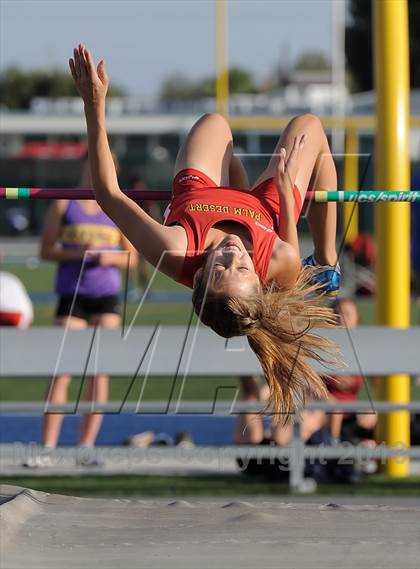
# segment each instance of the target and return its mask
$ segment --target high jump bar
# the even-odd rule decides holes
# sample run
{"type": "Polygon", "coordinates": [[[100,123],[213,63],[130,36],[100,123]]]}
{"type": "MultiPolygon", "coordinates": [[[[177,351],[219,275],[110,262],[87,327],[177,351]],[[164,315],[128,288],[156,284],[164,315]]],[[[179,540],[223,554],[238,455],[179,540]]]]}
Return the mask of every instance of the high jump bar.
{"type": "MultiPolygon", "coordinates": [[[[357,190],[341,191],[330,191],[318,190],[316,191],[308,191],[305,197],[305,201],[313,201],[318,203],[335,202],[376,203],[387,202],[399,202],[420,203],[420,191],[357,190]]],[[[41,199],[61,199],[92,200],[96,198],[92,189],[35,188],[26,188],[0,187],[0,199],[14,200],[41,199]]],[[[127,189],[122,192],[135,201],[161,200],[168,201],[171,197],[171,192],[167,190],[151,190],[127,189]]]]}

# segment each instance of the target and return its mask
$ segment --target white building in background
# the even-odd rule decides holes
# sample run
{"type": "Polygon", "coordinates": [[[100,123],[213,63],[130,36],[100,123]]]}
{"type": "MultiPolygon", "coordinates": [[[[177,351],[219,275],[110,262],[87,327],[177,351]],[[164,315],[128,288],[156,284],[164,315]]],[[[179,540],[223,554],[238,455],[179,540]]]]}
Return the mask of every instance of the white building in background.
{"type": "MultiPolygon", "coordinates": [[[[136,152],[140,146],[144,147],[144,139],[140,144],[140,139],[147,138],[148,149],[157,144],[165,146],[161,140],[170,137],[173,145],[178,144],[201,114],[215,110],[215,99],[208,98],[191,101],[167,103],[146,100],[139,97],[110,98],[107,107],[107,127],[117,153],[136,152]]],[[[337,100],[346,96],[346,115],[373,115],[375,106],[375,95],[371,92],[348,96],[341,88],[332,86],[330,72],[318,73],[296,71],[290,84],[277,93],[253,95],[232,95],[230,99],[230,112],[232,116],[260,115],[278,117],[310,112],[327,117],[331,116],[337,100]]],[[[35,98],[28,112],[12,112],[4,108],[0,109],[0,158],[15,157],[24,144],[35,141],[59,142],[64,141],[78,142],[86,139],[86,127],[81,98],[61,98],[57,99],[35,98]]],[[[253,141],[248,151],[258,151],[259,145],[257,141],[258,137],[279,135],[276,128],[256,133],[240,133],[246,138],[253,141]]],[[[420,129],[412,129],[410,138],[411,158],[416,160],[420,159],[420,129]]],[[[420,90],[411,92],[411,114],[420,117],[420,90]]],[[[249,146],[242,140],[240,146],[249,146]]]]}

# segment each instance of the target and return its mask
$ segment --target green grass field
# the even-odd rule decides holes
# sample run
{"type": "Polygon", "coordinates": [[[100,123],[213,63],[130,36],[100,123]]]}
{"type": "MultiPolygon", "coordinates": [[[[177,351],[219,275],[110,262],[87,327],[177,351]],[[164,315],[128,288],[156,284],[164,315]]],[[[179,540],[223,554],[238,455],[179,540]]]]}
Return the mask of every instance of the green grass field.
{"type": "MultiPolygon", "coordinates": [[[[145,303],[135,320],[135,325],[155,325],[159,322],[163,325],[182,325],[188,322],[191,312],[191,305],[187,303],[145,303]]],[[[13,272],[21,279],[30,294],[48,293],[54,290],[55,266],[50,263],[40,263],[39,265],[7,264],[2,264],[2,270],[13,272]]],[[[49,378],[27,379],[3,378],[0,383],[0,397],[2,401],[42,401],[45,395],[49,378]]],[[[190,377],[184,389],[184,396],[185,400],[202,399],[212,399],[214,391],[214,381],[210,378],[196,378],[190,377]]],[[[169,393],[173,384],[173,378],[154,378],[153,382],[149,381],[144,393],[144,399],[149,400],[165,398],[165,394],[169,393]]],[[[53,325],[55,305],[51,303],[35,303],[34,308],[34,321],[33,326],[49,326],[53,325]]],[[[131,378],[127,377],[113,377],[110,383],[110,399],[114,401],[121,401],[126,394],[131,378]]],[[[152,286],[153,292],[163,291],[186,292],[184,288],[158,272],[152,286]]],[[[143,384],[143,378],[138,378],[129,394],[129,401],[136,401],[143,384]]],[[[128,303],[126,307],[126,323],[131,323],[138,307],[137,303],[128,303]]],[[[69,393],[70,400],[74,400],[79,390],[81,378],[75,377],[71,385],[69,393]]],[[[222,378],[222,384],[234,387],[237,382],[234,378],[222,378]]],[[[180,385],[179,381],[175,388],[175,397],[180,385]]]]}
{"type": "MultiPolygon", "coordinates": [[[[140,476],[136,475],[116,476],[92,476],[53,476],[0,478],[1,483],[16,485],[46,492],[80,496],[97,497],[101,496],[124,497],[134,496],[153,497],[209,496],[242,496],[287,495],[291,493],[287,485],[244,476],[232,475],[190,477],[178,476],[140,476]]],[[[319,485],[317,491],[318,495],[356,495],[379,496],[408,496],[417,497],[420,480],[420,476],[411,476],[405,479],[395,479],[382,475],[374,475],[355,484],[337,484],[319,485]]]]}
{"type": "MultiPolygon", "coordinates": [[[[135,325],[183,325],[188,322],[191,312],[191,303],[145,303],[135,319],[135,325]]],[[[30,294],[49,293],[54,290],[55,265],[51,263],[4,264],[1,269],[15,273],[22,281],[30,294]]],[[[39,401],[44,398],[49,378],[25,379],[3,378],[0,383],[0,397],[2,401],[39,401]]],[[[200,400],[213,399],[215,383],[211,378],[198,378],[190,377],[184,389],[183,399],[188,400],[200,400]]],[[[144,393],[144,400],[162,399],[169,393],[173,385],[173,378],[155,378],[149,381],[144,393]]],[[[34,307],[34,326],[52,326],[55,307],[53,303],[36,303],[34,307]]],[[[126,394],[131,378],[127,377],[113,377],[110,383],[110,401],[121,401],[126,394]]],[[[186,292],[185,287],[174,282],[160,273],[156,273],[151,291],[186,292]]],[[[362,321],[365,325],[374,324],[374,302],[370,300],[359,303],[362,321]]],[[[233,394],[232,390],[237,386],[237,378],[222,377],[220,384],[229,388],[220,394],[220,398],[232,400],[233,394]]],[[[138,377],[129,395],[129,401],[136,401],[144,380],[138,377]]],[[[137,303],[128,303],[126,307],[126,322],[132,321],[138,307],[137,303]]],[[[81,378],[75,377],[70,388],[70,400],[74,400],[79,390],[81,378]]],[[[412,323],[419,323],[419,308],[413,304],[412,309],[412,323]]],[[[412,399],[420,398],[420,388],[413,386],[412,399]]],[[[369,398],[366,387],[361,394],[362,399],[369,398]]],[[[179,380],[175,385],[174,398],[181,385],[179,380]]]]}
{"type": "MultiPolygon", "coordinates": [[[[1,482],[56,493],[84,496],[189,496],[280,495],[289,494],[288,485],[272,483],[243,476],[192,477],[156,476],[89,476],[0,477],[1,482]]],[[[397,480],[381,475],[376,475],[355,485],[336,485],[320,486],[317,493],[328,495],[339,494],[417,496],[420,476],[412,476],[403,480],[397,480]]],[[[154,325],[159,322],[165,325],[185,324],[189,319],[191,308],[189,303],[179,303],[167,304],[147,303],[142,308],[134,325],[154,325]]],[[[48,379],[3,378],[0,382],[0,397],[2,401],[42,401],[45,395],[48,379]]],[[[47,293],[53,291],[55,268],[53,264],[42,263],[38,265],[3,265],[1,270],[8,270],[20,277],[30,293],[47,293]]],[[[213,399],[215,384],[212,378],[198,378],[190,377],[184,388],[183,397],[187,400],[204,400],[213,399]]],[[[174,386],[174,398],[180,387],[180,381],[173,386],[172,378],[154,378],[147,385],[143,396],[145,400],[164,399],[174,386]]],[[[35,307],[34,326],[50,326],[53,322],[55,304],[37,303],[35,307]]],[[[126,394],[131,378],[123,377],[112,377],[110,384],[110,401],[121,401],[126,394]]],[[[158,274],[153,284],[152,291],[186,291],[183,287],[158,274]]],[[[365,325],[374,324],[374,306],[372,301],[363,301],[360,305],[362,321],[365,325]]],[[[227,388],[219,397],[232,400],[234,390],[237,386],[237,378],[221,378],[221,384],[227,388]]],[[[136,401],[143,386],[143,378],[137,378],[127,400],[136,401]]],[[[81,378],[75,377],[70,388],[69,399],[74,401],[79,390],[81,378]]],[[[126,321],[131,322],[137,308],[137,304],[127,304],[126,321]]],[[[412,306],[412,323],[419,323],[419,307],[412,306]]],[[[412,399],[420,399],[420,389],[413,386],[412,399]]],[[[366,385],[360,397],[366,399],[368,394],[366,385]]],[[[373,393],[373,387],[369,382],[368,389],[373,393]]]]}
{"type": "MultiPolygon", "coordinates": [[[[16,274],[22,281],[30,293],[51,293],[54,289],[55,265],[51,263],[29,264],[18,264],[2,263],[1,269],[16,274]]],[[[148,303],[142,307],[136,325],[155,324],[159,322],[166,325],[182,324],[188,321],[191,308],[190,303],[166,303],[162,304],[148,303]]],[[[189,291],[185,287],[176,283],[161,273],[156,273],[151,288],[151,292],[165,292],[184,293],[189,291]]],[[[54,304],[38,304],[34,306],[35,311],[34,326],[44,326],[53,324],[54,304]]],[[[359,302],[359,308],[361,316],[361,320],[364,325],[370,325],[375,323],[375,308],[373,299],[364,299],[359,302]]],[[[413,302],[411,306],[411,321],[413,325],[420,325],[420,304],[413,302]]],[[[127,303],[127,318],[132,318],[138,305],[127,303]]]]}

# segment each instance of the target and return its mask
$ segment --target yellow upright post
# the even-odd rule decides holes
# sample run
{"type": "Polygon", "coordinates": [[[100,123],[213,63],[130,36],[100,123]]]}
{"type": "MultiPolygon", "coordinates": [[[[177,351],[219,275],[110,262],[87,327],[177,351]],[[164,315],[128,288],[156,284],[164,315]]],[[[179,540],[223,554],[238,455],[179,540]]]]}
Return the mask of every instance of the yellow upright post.
{"type": "MultiPolygon", "coordinates": [[[[344,171],[344,190],[355,190],[359,188],[359,183],[358,168],[359,164],[358,159],[358,132],[353,128],[347,128],[345,136],[344,171]]],[[[359,225],[359,220],[358,203],[346,202],[343,205],[343,215],[344,239],[346,243],[350,243],[357,237],[359,225]]]]}
{"type": "MultiPolygon", "coordinates": [[[[406,190],[410,184],[408,141],[409,115],[409,82],[408,13],[407,0],[374,0],[374,34],[375,38],[374,61],[377,104],[376,149],[376,188],[392,190],[406,190]]],[[[409,204],[378,204],[376,208],[377,269],[377,318],[378,324],[402,328],[408,327],[410,323],[410,288],[409,233],[410,229],[409,204]]],[[[384,433],[388,446],[410,446],[409,415],[406,411],[389,413],[386,417],[384,433]]],[[[381,396],[392,402],[407,403],[410,398],[409,376],[405,375],[394,375],[380,381],[381,396]]],[[[386,471],[390,476],[403,477],[409,474],[409,459],[394,458],[387,462],[386,471]]]]}
{"type": "Polygon", "coordinates": [[[217,112],[227,117],[229,110],[229,80],[228,69],[227,46],[227,0],[215,0],[216,8],[216,21],[215,23],[216,31],[216,108],[217,112]]]}

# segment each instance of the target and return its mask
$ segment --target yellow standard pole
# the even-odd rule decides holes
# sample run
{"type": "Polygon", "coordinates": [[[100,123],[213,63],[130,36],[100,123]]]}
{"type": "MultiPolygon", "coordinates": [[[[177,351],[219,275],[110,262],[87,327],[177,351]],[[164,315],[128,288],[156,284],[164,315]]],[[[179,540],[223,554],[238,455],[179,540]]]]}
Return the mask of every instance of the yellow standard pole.
{"type": "MultiPolygon", "coordinates": [[[[376,153],[376,187],[391,190],[406,190],[410,184],[408,141],[409,111],[409,82],[408,13],[407,0],[374,0],[374,61],[377,104],[376,153]]],[[[378,204],[375,210],[377,248],[378,252],[376,272],[377,284],[377,318],[378,324],[402,328],[408,327],[410,323],[410,286],[409,235],[410,229],[409,204],[378,204]]],[[[404,411],[389,413],[383,426],[386,441],[389,446],[410,446],[409,413],[404,411]]],[[[404,403],[410,401],[410,385],[408,376],[399,374],[380,381],[381,396],[388,401],[404,403]]],[[[390,476],[403,477],[409,474],[409,459],[395,458],[387,461],[386,471],[390,476]]]]}
{"type": "Polygon", "coordinates": [[[229,84],[227,48],[227,0],[215,0],[216,8],[216,21],[215,23],[216,31],[216,108],[217,112],[227,117],[229,110],[229,84]]]}
{"type": "MultiPolygon", "coordinates": [[[[348,128],[345,135],[344,171],[344,190],[355,190],[359,188],[358,165],[358,132],[352,128],[348,128]]],[[[359,220],[358,203],[346,202],[343,205],[343,221],[344,239],[346,243],[350,243],[357,237],[359,225],[359,220]]]]}

